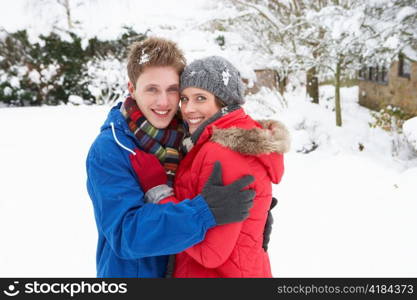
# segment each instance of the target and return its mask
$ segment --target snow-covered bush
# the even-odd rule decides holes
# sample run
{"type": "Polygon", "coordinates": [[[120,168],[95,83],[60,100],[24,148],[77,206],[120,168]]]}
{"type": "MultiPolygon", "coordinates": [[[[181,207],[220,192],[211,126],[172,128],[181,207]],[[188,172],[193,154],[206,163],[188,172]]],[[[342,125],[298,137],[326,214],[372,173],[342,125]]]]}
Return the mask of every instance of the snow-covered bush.
{"type": "Polygon", "coordinates": [[[310,120],[304,117],[296,124],[292,133],[292,146],[298,154],[299,153],[307,154],[315,150],[319,147],[318,129],[320,126],[319,122],[314,120],[310,120]]]}
{"type": "Polygon", "coordinates": [[[101,41],[96,38],[86,40],[71,32],[66,33],[61,35],[53,32],[46,36],[41,35],[34,41],[28,37],[26,30],[3,34],[0,37],[0,101],[8,105],[39,105],[43,104],[52,105],[68,102],[71,95],[81,97],[83,102],[103,104],[116,99],[122,95],[126,87],[126,83],[124,63],[128,52],[128,47],[133,41],[145,39],[146,35],[137,33],[129,28],[125,28],[125,32],[118,39],[107,41],[101,41]]]}
{"type": "Polygon", "coordinates": [[[89,92],[93,95],[96,104],[105,104],[113,102],[123,97],[127,89],[126,85],[127,81],[126,68],[126,63],[121,61],[118,59],[110,57],[106,59],[97,59],[87,62],[88,88],[89,92]]]}
{"type": "Polygon", "coordinates": [[[61,39],[59,35],[55,33],[51,33],[47,36],[40,35],[36,42],[31,42],[28,37],[27,32],[24,30],[7,35],[4,39],[0,41],[0,54],[4,59],[0,62],[2,70],[0,88],[0,100],[9,104],[24,105],[57,104],[61,102],[67,102],[69,95],[75,94],[87,99],[91,97],[83,81],[84,65],[87,59],[84,55],[84,51],[81,46],[81,39],[74,34],[70,33],[70,38],[66,40],[61,39]]]}
{"type": "Polygon", "coordinates": [[[258,92],[254,94],[250,94],[245,96],[246,101],[244,107],[245,111],[247,111],[252,117],[257,118],[274,118],[278,112],[284,109],[287,105],[285,98],[275,90],[271,90],[263,86],[258,92]]]}
{"type": "Polygon", "coordinates": [[[371,112],[372,117],[375,119],[373,123],[369,123],[370,127],[373,128],[379,127],[386,131],[393,132],[402,133],[402,126],[404,122],[409,116],[399,107],[393,106],[388,104],[385,109],[382,109],[378,112],[371,112]]]}
{"type": "Polygon", "coordinates": [[[382,109],[378,112],[371,112],[372,117],[374,118],[374,122],[370,123],[369,124],[372,129],[378,127],[384,130],[389,132],[392,138],[392,144],[391,151],[392,155],[397,157],[401,156],[406,159],[413,155],[411,146],[403,132],[403,124],[410,116],[401,109],[401,108],[389,105],[384,109],[382,109]]]}
{"type": "Polygon", "coordinates": [[[404,122],[403,127],[403,129],[404,135],[407,140],[409,144],[414,150],[417,155],[417,117],[414,117],[404,122]]]}

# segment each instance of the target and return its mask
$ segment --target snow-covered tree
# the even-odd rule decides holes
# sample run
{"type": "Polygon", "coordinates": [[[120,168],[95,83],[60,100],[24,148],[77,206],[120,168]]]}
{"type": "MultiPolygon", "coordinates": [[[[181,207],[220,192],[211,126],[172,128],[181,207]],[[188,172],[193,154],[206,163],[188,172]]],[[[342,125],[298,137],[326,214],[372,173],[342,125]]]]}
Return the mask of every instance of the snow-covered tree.
{"type": "Polygon", "coordinates": [[[297,42],[295,38],[301,22],[300,18],[302,8],[298,5],[300,0],[292,1],[281,1],[235,0],[228,0],[241,12],[234,16],[232,21],[227,24],[227,28],[231,30],[237,30],[246,40],[247,47],[252,47],[257,54],[264,56],[264,61],[268,61],[268,67],[274,69],[278,72],[280,80],[280,85],[284,84],[288,75],[301,69],[309,69],[309,64],[311,60],[305,57],[307,53],[304,46],[297,42]]]}
{"type": "Polygon", "coordinates": [[[355,17],[354,7],[360,1],[350,0],[324,0],[320,1],[292,0],[283,1],[271,0],[262,1],[258,0],[230,0],[236,5],[240,5],[248,10],[247,15],[255,16],[251,22],[247,22],[247,28],[252,28],[250,36],[262,39],[256,44],[262,44],[267,46],[278,65],[286,65],[285,72],[302,70],[306,71],[306,93],[318,104],[318,86],[317,71],[326,72],[330,71],[335,79],[336,93],[336,123],[341,127],[340,98],[340,76],[342,69],[351,63],[351,56],[359,50],[355,38],[360,35],[355,31],[359,26],[348,27],[347,24],[351,24],[350,18],[355,17]],[[262,34],[254,34],[255,32],[262,32],[262,34]]]}
{"type": "Polygon", "coordinates": [[[336,126],[342,126],[342,120],[340,92],[341,78],[346,77],[352,77],[360,67],[364,64],[382,60],[388,62],[394,57],[402,45],[409,44],[416,40],[416,0],[375,0],[369,1],[349,0],[228,0],[242,10],[239,16],[234,18],[232,24],[239,23],[241,34],[247,37],[248,43],[253,43],[274,61],[280,73],[287,73],[300,70],[306,71],[307,76],[306,85],[308,94],[317,103],[318,88],[317,75],[323,78],[330,78],[334,80],[335,94],[336,126]]]}
{"type": "Polygon", "coordinates": [[[342,126],[342,120],[340,92],[341,80],[343,73],[358,69],[360,65],[364,44],[368,37],[363,30],[362,25],[365,19],[364,10],[364,6],[361,2],[352,0],[342,0],[340,1],[334,1],[319,11],[310,11],[305,15],[306,20],[313,30],[320,32],[322,38],[317,41],[318,51],[315,57],[317,66],[322,74],[330,74],[329,77],[334,78],[335,96],[336,126],[342,126]]]}
{"type": "Polygon", "coordinates": [[[371,1],[366,8],[366,15],[367,17],[366,28],[372,31],[374,37],[373,42],[379,46],[377,47],[368,46],[366,50],[368,51],[365,56],[369,59],[366,61],[370,64],[380,64],[381,60],[390,61],[401,52],[409,47],[417,49],[417,0],[380,0],[378,1],[371,1]],[[371,56],[369,52],[372,52],[371,56]]]}
{"type": "Polygon", "coordinates": [[[29,10],[34,11],[40,16],[38,17],[45,17],[42,15],[46,12],[49,18],[53,17],[54,27],[58,29],[73,30],[79,22],[74,16],[74,11],[76,8],[84,5],[88,2],[97,1],[95,0],[87,0],[89,1],[81,0],[41,0],[35,1],[27,0],[27,6],[29,10]],[[62,19],[62,15],[66,16],[65,17],[66,23],[66,28],[60,28],[61,25],[59,24],[62,19]]]}

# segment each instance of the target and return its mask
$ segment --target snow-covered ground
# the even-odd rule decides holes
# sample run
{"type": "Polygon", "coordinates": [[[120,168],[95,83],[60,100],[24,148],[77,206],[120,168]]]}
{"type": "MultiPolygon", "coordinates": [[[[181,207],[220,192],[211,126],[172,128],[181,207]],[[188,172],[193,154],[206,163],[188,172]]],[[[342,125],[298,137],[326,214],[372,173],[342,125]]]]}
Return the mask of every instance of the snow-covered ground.
{"type": "MultiPolygon", "coordinates": [[[[293,148],[285,157],[286,170],[283,180],[273,191],[279,202],[273,212],[275,222],[269,250],[274,277],[373,276],[417,276],[417,192],[415,185],[417,166],[415,159],[406,161],[394,160],[390,153],[390,138],[384,131],[368,128],[369,111],[356,104],[357,88],[342,89],[344,125],[341,129],[334,126],[334,113],[324,104],[319,106],[306,102],[300,90],[287,94],[288,108],[272,109],[277,97],[267,92],[257,100],[250,96],[244,108],[256,118],[271,118],[283,120],[290,130],[293,138],[293,148]],[[315,151],[305,154],[296,151],[309,146],[312,138],[320,145],[315,151]],[[364,145],[364,150],[359,152],[358,141],[364,145]]],[[[88,149],[105,117],[109,106],[59,106],[57,107],[11,108],[0,109],[1,138],[0,143],[0,237],[3,242],[0,248],[0,276],[21,277],[27,276],[56,277],[95,277],[95,263],[96,232],[92,206],[85,187],[85,160],[88,149]]],[[[330,87],[324,86],[322,90],[324,99],[333,93],[330,87]]]]}
{"type": "MultiPolygon", "coordinates": [[[[293,145],[302,148],[301,144],[307,140],[306,136],[315,136],[321,143],[317,150],[308,154],[300,154],[293,151],[286,156],[286,172],[282,182],[275,189],[275,195],[280,200],[274,215],[276,220],[270,250],[274,276],[340,277],[374,277],[417,276],[417,260],[415,256],[417,248],[417,194],[416,185],[417,175],[416,158],[404,161],[391,157],[391,140],[388,134],[379,129],[370,129],[367,122],[372,121],[367,110],[356,103],[357,88],[343,89],[343,110],[344,124],[342,128],[336,128],[334,113],[322,107],[294,99],[289,99],[289,109],[283,113],[282,118],[290,128],[294,139],[293,145]],[[301,120],[306,120],[307,130],[294,130],[301,120]],[[359,151],[359,143],[364,145],[363,151],[359,151]]],[[[332,92],[324,87],[328,96],[332,92]]]]}

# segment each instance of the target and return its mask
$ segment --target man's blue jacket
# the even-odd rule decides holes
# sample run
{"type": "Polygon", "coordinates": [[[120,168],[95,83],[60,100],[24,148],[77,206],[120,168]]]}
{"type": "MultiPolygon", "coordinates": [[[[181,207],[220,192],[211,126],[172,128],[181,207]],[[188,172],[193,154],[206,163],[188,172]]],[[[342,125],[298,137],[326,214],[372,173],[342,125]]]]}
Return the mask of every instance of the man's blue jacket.
{"type": "Polygon", "coordinates": [[[215,225],[215,220],[204,198],[200,196],[174,204],[145,204],[144,195],[129,159],[130,151],[134,151],[138,146],[136,138],[131,132],[120,110],[120,104],[112,108],[98,136],[93,143],[89,151],[86,163],[87,171],[87,189],[93,204],[95,217],[98,233],[98,241],[96,259],[98,277],[164,277],[168,256],[182,251],[203,240],[207,230],[215,225]]]}

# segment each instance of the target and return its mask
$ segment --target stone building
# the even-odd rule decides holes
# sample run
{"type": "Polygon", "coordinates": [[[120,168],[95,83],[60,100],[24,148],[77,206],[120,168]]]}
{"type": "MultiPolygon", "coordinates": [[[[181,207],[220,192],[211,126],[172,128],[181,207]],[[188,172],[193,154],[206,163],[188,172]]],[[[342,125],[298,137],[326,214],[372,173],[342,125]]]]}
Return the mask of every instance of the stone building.
{"type": "Polygon", "coordinates": [[[359,73],[359,103],[364,106],[375,110],[379,110],[389,105],[399,107],[411,116],[417,116],[417,52],[408,46],[399,56],[397,60],[393,62],[389,68],[383,66],[375,67],[369,67],[362,69],[359,73]]]}

